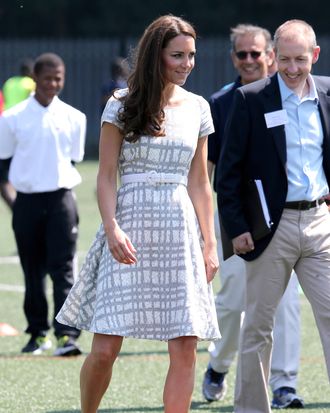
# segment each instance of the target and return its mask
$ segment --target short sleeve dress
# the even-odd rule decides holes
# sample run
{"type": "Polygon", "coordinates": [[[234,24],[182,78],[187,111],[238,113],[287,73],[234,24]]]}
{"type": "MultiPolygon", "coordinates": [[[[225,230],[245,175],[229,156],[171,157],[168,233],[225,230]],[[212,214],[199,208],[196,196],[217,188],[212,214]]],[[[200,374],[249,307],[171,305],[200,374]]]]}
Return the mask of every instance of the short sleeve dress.
{"type": "MultiPolygon", "coordinates": [[[[211,282],[207,284],[202,249],[202,241],[198,220],[186,186],[180,183],[134,182],[119,186],[117,197],[116,221],[129,237],[137,251],[137,263],[133,265],[122,264],[113,259],[108,247],[102,224],[87,255],[79,275],[56,319],[61,323],[92,332],[147,339],[167,340],[182,336],[196,336],[202,340],[214,340],[220,338],[211,282]]],[[[123,141],[119,157],[119,176],[151,172],[176,174],[187,177],[199,138],[214,131],[208,103],[200,96],[187,92],[187,97],[181,106],[165,108],[165,137],[143,136],[134,143],[123,141]]],[[[102,115],[102,121],[122,127],[117,117],[122,102],[111,96],[102,115]]],[[[120,90],[119,95],[126,94],[127,90],[120,90]]]]}

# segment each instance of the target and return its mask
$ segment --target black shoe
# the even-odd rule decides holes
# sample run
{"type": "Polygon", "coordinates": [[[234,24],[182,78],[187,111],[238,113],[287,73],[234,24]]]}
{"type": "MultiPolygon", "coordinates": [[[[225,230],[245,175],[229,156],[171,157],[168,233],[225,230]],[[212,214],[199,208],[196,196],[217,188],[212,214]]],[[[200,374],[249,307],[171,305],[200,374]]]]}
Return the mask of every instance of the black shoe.
{"type": "Polygon", "coordinates": [[[34,355],[39,355],[43,352],[51,348],[52,344],[51,340],[46,336],[31,336],[31,337],[27,344],[22,348],[21,352],[24,353],[30,353],[34,355]]]}
{"type": "Polygon", "coordinates": [[[69,336],[65,335],[60,337],[59,336],[57,343],[57,347],[54,353],[54,356],[76,356],[82,354],[82,352],[79,347],[75,341],[75,339],[69,336]]]}
{"type": "Polygon", "coordinates": [[[208,402],[219,401],[223,400],[227,390],[227,385],[225,377],[226,373],[219,373],[213,370],[210,365],[209,365],[205,373],[202,386],[202,392],[204,397],[208,402]]]}
{"type": "Polygon", "coordinates": [[[302,398],[296,394],[296,390],[294,388],[288,387],[280,387],[280,388],[274,391],[273,394],[273,398],[271,407],[275,409],[284,409],[288,408],[293,409],[293,408],[300,409],[304,408],[304,402],[302,398]]]}

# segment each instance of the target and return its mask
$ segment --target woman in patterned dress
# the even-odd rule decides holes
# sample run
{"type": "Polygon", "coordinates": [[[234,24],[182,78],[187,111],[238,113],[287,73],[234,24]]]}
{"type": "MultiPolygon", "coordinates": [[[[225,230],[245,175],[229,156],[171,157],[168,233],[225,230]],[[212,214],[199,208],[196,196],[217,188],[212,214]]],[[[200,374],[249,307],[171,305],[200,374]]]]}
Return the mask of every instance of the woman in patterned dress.
{"type": "Polygon", "coordinates": [[[197,341],[219,339],[219,334],[211,283],[218,268],[218,262],[213,224],[212,197],[206,166],[207,136],[213,129],[209,107],[203,98],[181,88],[194,66],[196,34],[192,26],[180,18],[170,15],[158,18],[145,30],[137,49],[135,67],[128,81],[128,89],[118,91],[110,98],[102,116],[101,124],[99,169],[97,181],[98,202],[102,220],[102,226],[87,256],[79,277],[57,319],[64,324],[74,325],[94,333],[92,348],[81,369],[81,404],[83,413],[95,413],[111,379],[113,365],[119,353],[124,337],[167,340],[170,362],[163,393],[164,413],[184,413],[189,411],[194,384],[197,341]],[[122,186],[117,190],[117,172],[119,166],[122,186]]]}

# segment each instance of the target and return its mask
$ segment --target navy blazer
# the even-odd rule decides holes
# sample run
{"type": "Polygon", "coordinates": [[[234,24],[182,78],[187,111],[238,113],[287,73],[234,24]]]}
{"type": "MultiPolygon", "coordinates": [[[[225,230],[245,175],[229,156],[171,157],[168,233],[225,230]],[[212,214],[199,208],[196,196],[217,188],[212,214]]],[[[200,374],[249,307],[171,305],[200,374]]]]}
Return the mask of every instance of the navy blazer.
{"type": "Polygon", "coordinates": [[[208,160],[214,164],[215,164],[213,187],[216,192],[216,179],[218,166],[222,145],[225,126],[236,89],[242,86],[240,77],[237,77],[234,83],[227,85],[211,95],[209,102],[215,131],[208,136],[208,160]]]}
{"type": "MultiPolygon", "coordinates": [[[[255,242],[255,250],[241,256],[248,261],[257,258],[267,246],[278,226],[285,205],[288,187],[286,164],[286,140],[284,124],[267,129],[264,114],[282,109],[282,104],[277,75],[272,77],[260,80],[237,89],[234,98],[230,114],[226,126],[217,177],[217,192],[219,212],[225,229],[230,239],[232,239],[241,234],[250,231],[245,215],[243,203],[243,195],[246,182],[251,179],[261,179],[273,223],[271,233],[265,237],[255,242]]],[[[330,77],[313,76],[318,94],[320,116],[324,134],[323,147],[323,168],[330,188],[330,77]]]]}

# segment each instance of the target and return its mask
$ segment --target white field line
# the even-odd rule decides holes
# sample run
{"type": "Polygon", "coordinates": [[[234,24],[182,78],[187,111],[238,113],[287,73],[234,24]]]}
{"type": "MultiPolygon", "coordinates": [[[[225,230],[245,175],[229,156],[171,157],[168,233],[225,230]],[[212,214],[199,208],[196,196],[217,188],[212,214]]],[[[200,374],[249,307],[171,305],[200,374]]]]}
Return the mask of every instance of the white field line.
{"type": "MultiPolygon", "coordinates": [[[[19,264],[19,257],[15,255],[11,256],[0,256],[0,265],[3,264],[19,264]]],[[[78,258],[84,258],[86,255],[86,251],[78,251],[77,256],[78,254],[78,258]]]]}
{"type": "Polygon", "coordinates": [[[4,284],[0,284],[0,291],[15,292],[23,292],[25,291],[25,287],[21,285],[14,285],[4,284]]]}
{"type": "Polygon", "coordinates": [[[5,257],[0,257],[0,265],[3,264],[19,264],[19,257],[17,256],[3,256],[5,257]]]}
{"type": "MultiPolygon", "coordinates": [[[[24,285],[17,285],[0,283],[0,291],[15,292],[23,292],[26,290],[25,289],[24,285]]],[[[0,265],[9,265],[7,264],[17,265],[20,263],[19,258],[18,256],[0,256],[0,265]]],[[[77,255],[78,255],[78,258],[85,257],[87,253],[83,251],[79,251],[77,255]]],[[[1,268],[0,271],[1,273],[1,268]]]]}

